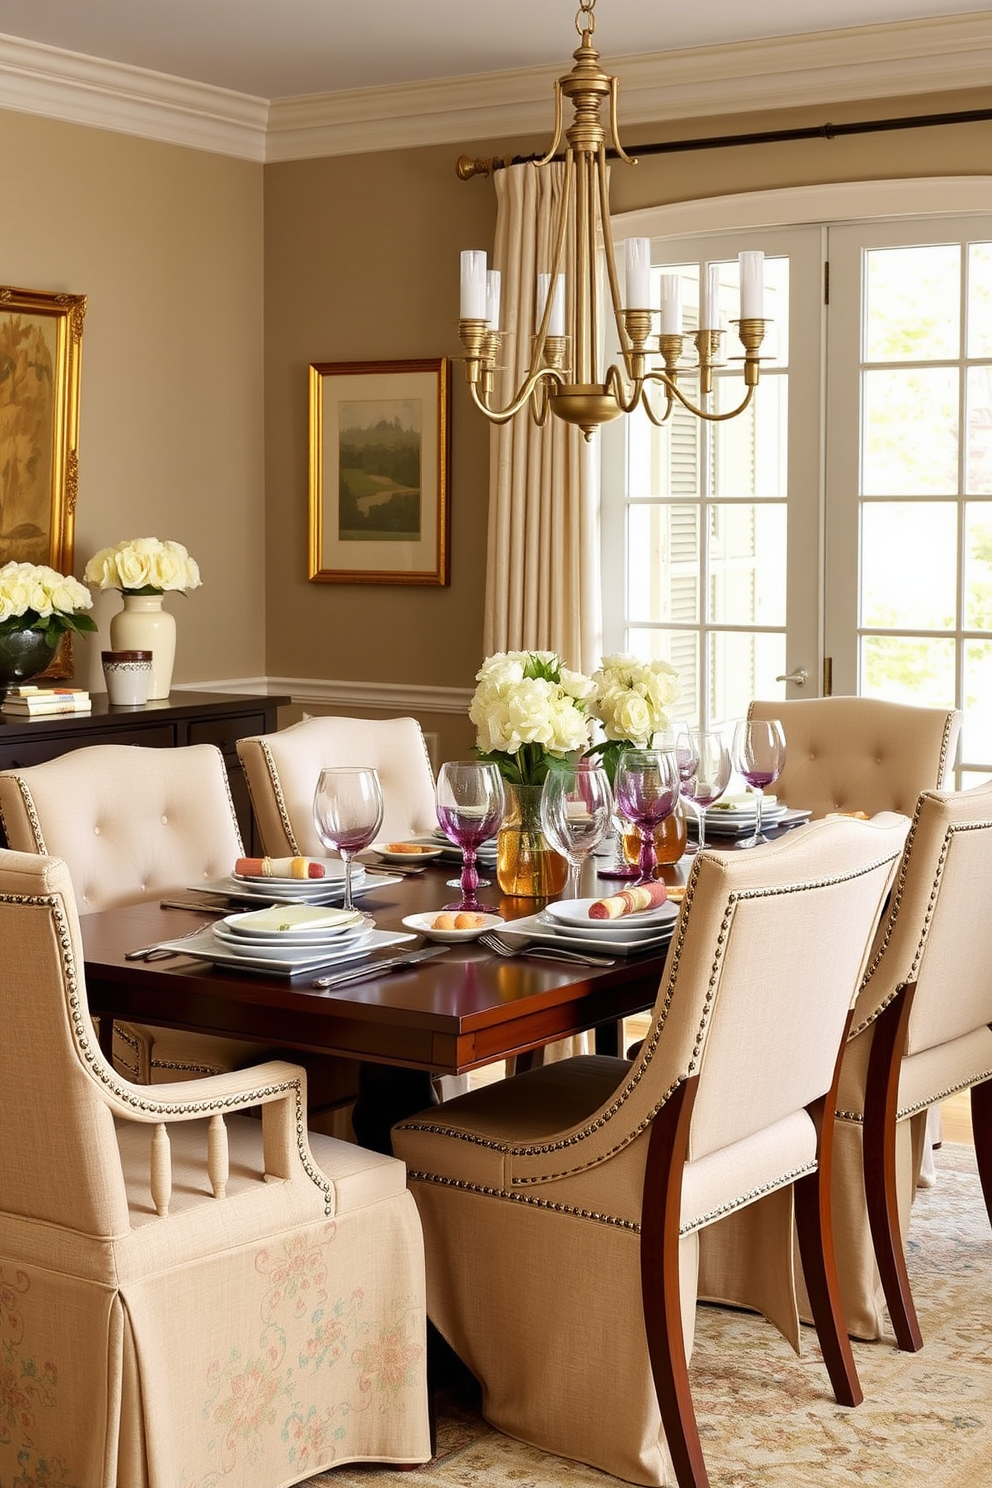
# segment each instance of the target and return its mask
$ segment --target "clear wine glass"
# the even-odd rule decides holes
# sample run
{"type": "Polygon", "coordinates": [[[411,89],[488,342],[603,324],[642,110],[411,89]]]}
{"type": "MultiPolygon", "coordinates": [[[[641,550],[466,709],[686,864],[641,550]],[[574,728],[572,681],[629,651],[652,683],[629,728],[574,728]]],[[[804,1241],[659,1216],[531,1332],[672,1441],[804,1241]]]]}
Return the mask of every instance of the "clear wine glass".
{"type": "Polygon", "coordinates": [[[486,907],[478,901],[476,894],[479,884],[476,859],[478,847],[496,833],[504,816],[505,802],[502,780],[497,765],[479,761],[444,762],[439,772],[436,791],[436,807],[439,824],[447,837],[461,849],[463,862],[460,883],[462,899],[444,908],[474,912],[485,911],[486,907]]]}
{"type": "Polygon", "coordinates": [[[697,822],[698,845],[686,850],[701,851],[705,848],[705,810],[722,796],[730,780],[731,770],[730,756],[723,734],[716,730],[692,729],[690,733],[695,756],[694,771],[687,779],[683,778],[681,789],[683,796],[693,804],[697,822]]]}
{"type": "Polygon", "coordinates": [[[563,895],[566,899],[578,897],[582,864],[611,828],[614,806],[613,794],[606,770],[593,762],[583,761],[554,768],[545,779],[541,800],[541,819],[543,832],[550,846],[563,855],[568,863],[568,876],[563,895]]]}
{"type": "Polygon", "coordinates": [[[674,811],[680,792],[680,781],[674,751],[654,748],[625,750],[618,764],[615,783],[616,802],[622,816],[635,825],[641,840],[638,884],[653,880],[656,863],[653,838],[654,828],[674,811]]]}
{"type": "Polygon", "coordinates": [[[735,730],[733,748],[733,765],[754,792],[756,808],[755,830],[753,835],[736,844],[742,848],[750,848],[770,840],[762,833],[762,809],[765,788],[777,780],[785,763],[786,743],[781,721],[773,719],[747,719],[738,723],[735,730]]]}
{"type": "Polygon", "coordinates": [[[344,909],[354,909],[352,893],[352,861],[356,853],[370,844],[376,836],[383,817],[383,798],[377,770],[364,767],[329,767],[322,770],[314,793],[313,816],[316,829],[324,847],[336,849],[345,865],[344,909]]]}

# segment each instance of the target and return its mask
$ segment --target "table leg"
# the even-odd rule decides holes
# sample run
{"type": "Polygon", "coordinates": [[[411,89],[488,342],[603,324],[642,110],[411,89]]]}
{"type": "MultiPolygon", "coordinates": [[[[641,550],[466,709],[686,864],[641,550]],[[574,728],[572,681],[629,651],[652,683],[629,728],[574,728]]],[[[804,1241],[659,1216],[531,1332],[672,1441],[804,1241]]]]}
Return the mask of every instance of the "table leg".
{"type": "Polygon", "coordinates": [[[625,1052],[623,1048],[623,1021],[615,1021],[595,1026],[594,1032],[594,1046],[596,1054],[602,1054],[614,1057],[625,1057],[625,1052]]]}
{"type": "Polygon", "coordinates": [[[362,1061],[359,1070],[359,1089],[352,1116],[352,1123],[358,1144],[366,1148],[391,1155],[391,1128],[396,1122],[438,1103],[429,1072],[362,1061]]]}

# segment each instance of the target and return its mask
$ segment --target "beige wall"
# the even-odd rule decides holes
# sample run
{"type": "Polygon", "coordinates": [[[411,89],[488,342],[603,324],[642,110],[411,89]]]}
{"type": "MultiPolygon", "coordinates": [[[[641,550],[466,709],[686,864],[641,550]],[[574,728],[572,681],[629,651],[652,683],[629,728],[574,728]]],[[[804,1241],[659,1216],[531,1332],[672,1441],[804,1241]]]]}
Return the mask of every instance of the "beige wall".
{"type": "MultiPolygon", "coordinates": [[[[0,112],[0,198],[5,202],[0,283],[88,295],[82,354],[79,494],[75,537],[76,575],[96,548],[130,537],[152,535],[184,541],[201,566],[203,587],[184,599],[176,594],[165,601],[179,618],[176,681],[260,676],[264,670],[262,355],[262,167],[225,157],[10,112],[0,112]]],[[[100,636],[76,643],[77,676],[92,689],[104,690],[98,655],[120,598],[112,593],[95,597],[100,636]]]]}

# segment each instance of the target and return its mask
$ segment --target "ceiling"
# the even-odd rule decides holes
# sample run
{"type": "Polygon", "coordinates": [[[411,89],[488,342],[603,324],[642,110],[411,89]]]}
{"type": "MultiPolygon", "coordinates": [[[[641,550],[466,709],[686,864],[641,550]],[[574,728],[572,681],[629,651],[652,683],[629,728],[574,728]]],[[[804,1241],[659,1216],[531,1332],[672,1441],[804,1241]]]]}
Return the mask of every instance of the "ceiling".
{"type": "MultiPolygon", "coordinates": [[[[560,64],[565,72],[577,39],[573,23],[578,0],[500,0],[484,7],[479,0],[0,0],[0,34],[271,100],[560,64]]],[[[640,53],[674,52],[704,46],[965,14],[983,9],[959,0],[707,0],[691,5],[655,0],[600,0],[595,41],[606,62],[640,53]]]]}

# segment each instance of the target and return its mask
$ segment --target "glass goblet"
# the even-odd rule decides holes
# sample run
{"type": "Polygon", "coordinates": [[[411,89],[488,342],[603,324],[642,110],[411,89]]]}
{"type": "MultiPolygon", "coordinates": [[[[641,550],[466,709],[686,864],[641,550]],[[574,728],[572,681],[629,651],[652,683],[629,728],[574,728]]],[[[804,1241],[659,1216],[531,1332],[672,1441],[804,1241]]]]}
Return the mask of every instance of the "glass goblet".
{"type": "Polygon", "coordinates": [[[751,848],[770,840],[762,833],[762,809],[765,788],[777,780],[785,763],[786,747],[784,732],[779,720],[746,719],[738,723],[735,730],[733,746],[733,765],[754,792],[756,809],[755,829],[753,834],[737,844],[740,848],[751,848]]]}
{"type": "Polygon", "coordinates": [[[477,900],[476,892],[479,886],[476,858],[478,847],[497,831],[504,815],[505,801],[502,781],[497,765],[480,761],[444,762],[439,772],[436,790],[436,808],[439,825],[449,839],[461,849],[463,864],[460,880],[461,900],[444,907],[452,910],[478,912],[487,908],[477,900]]]}
{"type": "Polygon", "coordinates": [[[564,856],[568,863],[568,876],[564,891],[565,899],[578,897],[582,864],[611,828],[614,806],[613,795],[606,769],[587,760],[552,769],[544,781],[541,800],[541,816],[542,828],[549,845],[564,856]]]}
{"type": "Polygon", "coordinates": [[[314,793],[313,816],[316,830],[325,847],[336,849],[345,865],[345,889],[343,906],[347,911],[354,908],[352,893],[352,861],[356,853],[370,844],[378,832],[383,817],[383,799],[379,778],[376,769],[361,767],[329,767],[322,770],[314,793]]]}
{"type": "Polygon", "coordinates": [[[730,756],[723,735],[717,730],[694,729],[690,730],[696,761],[694,771],[687,780],[683,780],[681,788],[683,796],[693,804],[697,822],[698,845],[690,850],[701,851],[705,848],[705,810],[717,801],[724,792],[730,780],[731,768],[730,756]]]}
{"type": "Polygon", "coordinates": [[[617,767],[615,786],[616,802],[622,816],[635,825],[640,836],[639,883],[651,882],[657,865],[653,839],[655,827],[673,812],[680,793],[680,784],[677,763],[673,751],[658,749],[631,749],[623,753],[617,767]]]}

